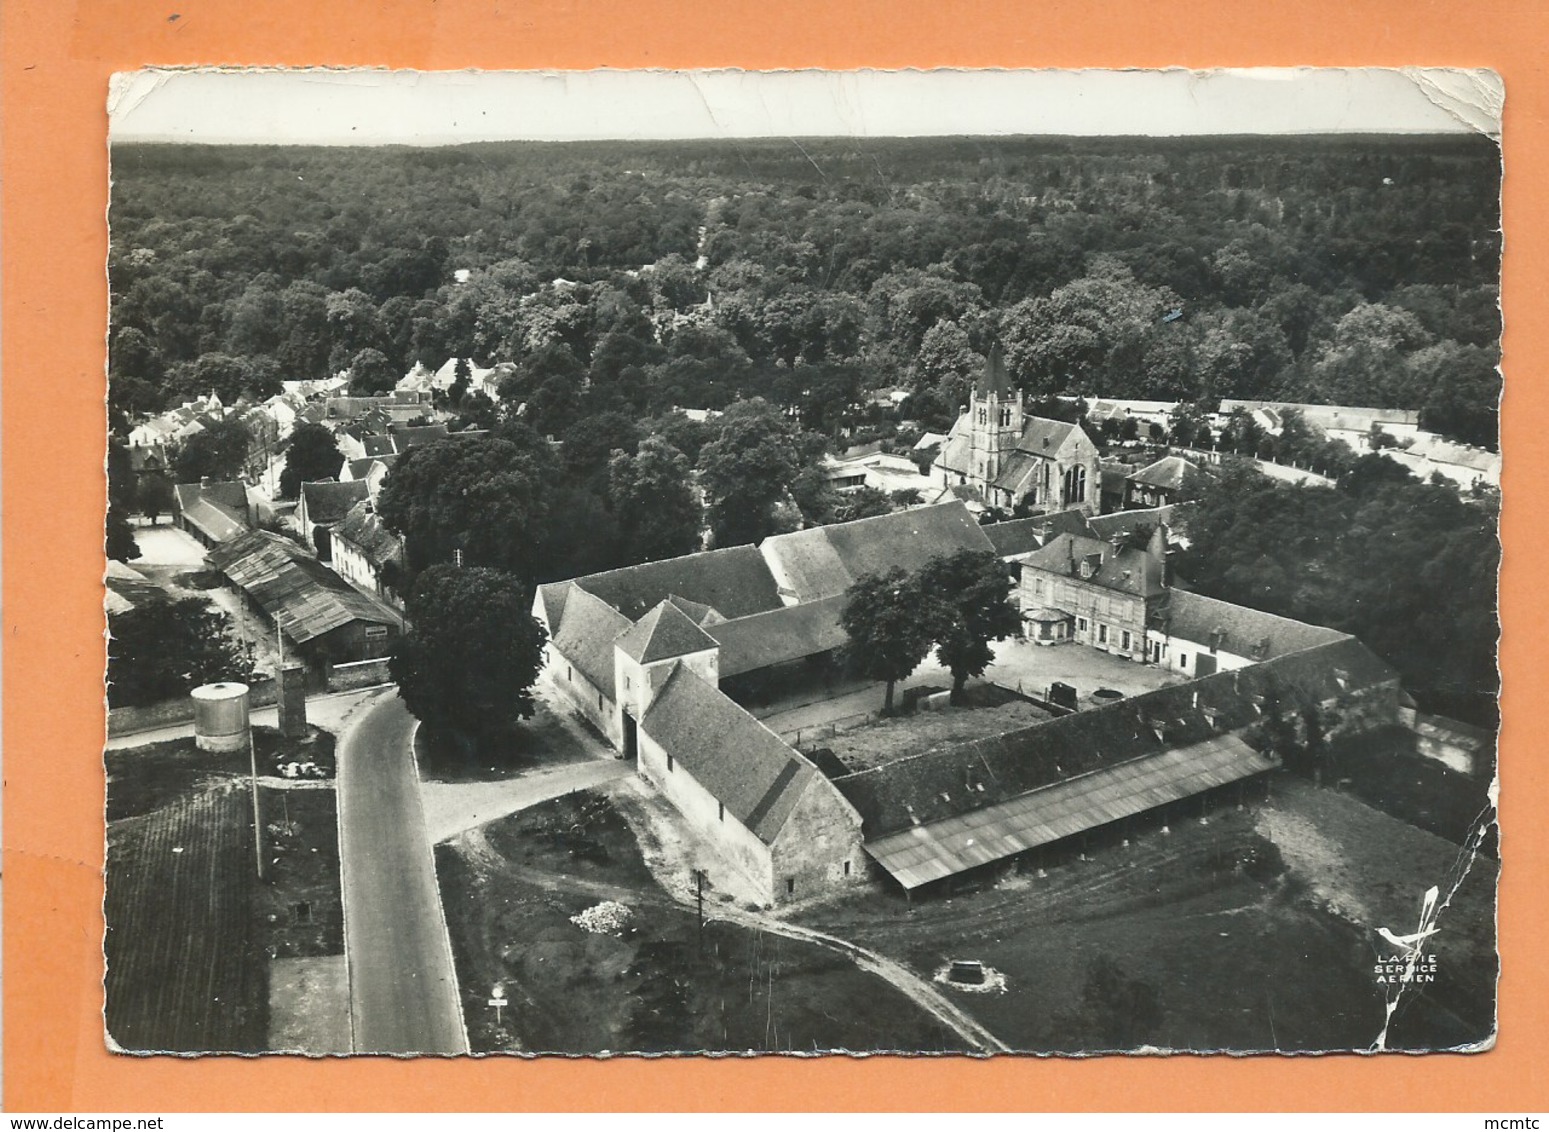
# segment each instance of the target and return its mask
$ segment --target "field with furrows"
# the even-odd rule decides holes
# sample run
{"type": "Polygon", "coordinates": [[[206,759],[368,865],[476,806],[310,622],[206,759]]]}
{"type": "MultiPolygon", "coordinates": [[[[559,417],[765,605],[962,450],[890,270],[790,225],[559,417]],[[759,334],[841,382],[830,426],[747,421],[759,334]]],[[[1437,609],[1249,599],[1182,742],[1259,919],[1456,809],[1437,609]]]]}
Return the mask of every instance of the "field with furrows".
{"type": "Polygon", "coordinates": [[[267,961],[252,910],[255,884],[250,797],[239,781],[211,789],[146,814],[109,823],[106,889],[106,1025],[113,1042],[130,1051],[256,1051],[264,1049],[267,1037],[267,961]]]}

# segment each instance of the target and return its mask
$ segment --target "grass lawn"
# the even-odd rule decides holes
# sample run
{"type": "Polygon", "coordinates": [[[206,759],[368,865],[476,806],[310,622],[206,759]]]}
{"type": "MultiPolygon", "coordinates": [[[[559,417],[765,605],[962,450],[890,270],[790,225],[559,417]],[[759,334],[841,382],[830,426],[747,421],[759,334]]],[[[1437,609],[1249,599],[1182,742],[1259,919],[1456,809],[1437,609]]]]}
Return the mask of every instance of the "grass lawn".
{"type": "Polygon", "coordinates": [[[1001,688],[989,685],[977,685],[968,689],[969,705],[915,713],[884,719],[824,739],[820,742],[854,772],[940,747],[1019,729],[1050,719],[1051,714],[1001,688]]]}
{"type": "Polygon", "coordinates": [[[416,734],[415,750],[420,776],[424,781],[449,783],[499,781],[536,768],[588,760],[593,756],[565,725],[554,709],[539,700],[534,716],[501,735],[485,740],[475,750],[459,744],[453,737],[422,726],[416,734]]]}
{"type": "Polygon", "coordinates": [[[825,948],[713,920],[715,905],[708,903],[702,948],[695,913],[671,902],[655,884],[627,826],[604,795],[584,792],[542,804],[437,847],[437,865],[472,1045],[476,1051],[518,1050],[562,1053],[699,1051],[960,1050],[962,1045],[899,992],[825,948]],[[608,899],[622,903],[632,912],[622,933],[589,934],[570,918],[608,899]],[[498,982],[510,1001],[498,1026],[488,1000],[498,982]]]}
{"type": "MultiPolygon", "coordinates": [[[[1266,834],[1291,835],[1253,811],[1228,808],[1216,812],[1205,827],[1192,819],[1135,833],[1129,847],[1113,841],[1094,848],[1089,861],[1070,860],[1048,868],[1046,878],[1020,874],[966,896],[916,899],[912,912],[900,897],[883,893],[810,911],[803,921],[887,953],[926,977],[950,959],[979,959],[1005,975],[1006,993],[962,997],[962,1006],[1012,1047],[1041,1053],[1153,1047],[1202,1050],[1332,1050],[1369,1048],[1383,1026],[1384,992],[1372,975],[1376,926],[1389,926],[1379,915],[1360,923],[1312,885],[1320,867],[1292,845],[1284,849],[1266,834]]],[[[1389,1046],[1444,1047],[1476,1040],[1485,1034],[1493,994],[1481,996],[1481,970],[1466,957],[1453,964],[1463,984],[1410,997],[1393,1031],[1389,1046]]],[[[1319,827],[1339,855],[1369,836],[1375,820],[1389,820],[1345,796],[1280,778],[1265,809],[1319,827]],[[1330,803],[1339,808],[1339,821],[1317,815],[1330,803]]],[[[1414,858],[1414,846],[1396,840],[1389,866],[1414,886],[1414,912],[1392,922],[1394,930],[1412,930],[1420,892],[1434,880],[1435,856],[1414,858]]],[[[1477,900],[1457,911],[1454,932],[1490,930],[1477,900]]],[[[1365,868],[1358,883],[1380,884],[1365,868]]]]}

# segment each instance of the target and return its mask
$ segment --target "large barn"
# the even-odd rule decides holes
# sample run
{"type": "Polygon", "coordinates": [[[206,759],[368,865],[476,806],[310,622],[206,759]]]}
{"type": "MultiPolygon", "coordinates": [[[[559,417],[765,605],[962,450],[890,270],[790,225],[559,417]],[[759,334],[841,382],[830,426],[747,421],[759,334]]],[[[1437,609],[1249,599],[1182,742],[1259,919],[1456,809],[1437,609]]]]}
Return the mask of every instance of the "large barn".
{"type": "Polygon", "coordinates": [[[1153,642],[1149,655],[1177,668],[1179,656],[1212,657],[1219,673],[1003,734],[907,757],[856,774],[827,773],[744,710],[751,681],[787,666],[829,656],[847,643],[839,621],[849,586],[862,575],[896,565],[914,570],[939,553],[995,547],[961,503],[954,502],[768,538],[759,546],[705,552],[539,587],[534,612],[550,632],[546,673],[584,716],[681,812],[689,829],[766,904],[799,899],[881,874],[907,892],[1268,771],[1278,764],[1262,738],[1267,715],[1296,723],[1316,715],[1329,735],[1390,721],[1397,712],[1398,686],[1394,672],[1349,636],[1164,588],[1135,632],[1153,642]]]}

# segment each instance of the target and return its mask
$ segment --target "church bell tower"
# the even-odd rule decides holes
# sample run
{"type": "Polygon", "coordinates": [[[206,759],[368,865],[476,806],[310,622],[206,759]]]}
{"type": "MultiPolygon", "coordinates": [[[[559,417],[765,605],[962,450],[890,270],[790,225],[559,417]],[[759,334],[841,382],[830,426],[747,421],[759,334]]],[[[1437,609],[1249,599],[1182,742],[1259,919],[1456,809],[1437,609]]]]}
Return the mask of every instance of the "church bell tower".
{"type": "Polygon", "coordinates": [[[1024,423],[1024,405],[1022,393],[1013,387],[1006,371],[999,343],[991,347],[984,370],[976,384],[970,400],[972,447],[975,474],[986,490],[987,502],[999,502],[989,498],[989,486],[997,477],[1020,440],[1024,423]]]}

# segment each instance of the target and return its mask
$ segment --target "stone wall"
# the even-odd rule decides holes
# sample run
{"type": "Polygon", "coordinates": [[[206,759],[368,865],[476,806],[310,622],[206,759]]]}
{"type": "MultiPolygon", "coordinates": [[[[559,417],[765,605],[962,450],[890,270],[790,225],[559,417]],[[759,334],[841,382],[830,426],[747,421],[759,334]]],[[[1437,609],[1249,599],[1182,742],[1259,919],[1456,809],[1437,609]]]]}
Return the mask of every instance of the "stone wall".
{"type": "Polygon", "coordinates": [[[769,848],[729,812],[723,814],[719,800],[703,787],[681,763],[674,761],[669,765],[668,754],[659,743],[642,730],[639,734],[638,772],[679,811],[692,833],[715,853],[716,862],[708,866],[710,882],[716,888],[735,893],[738,898],[766,905],[777,900],[769,848]]]}
{"type": "Polygon", "coordinates": [[[860,817],[825,776],[812,777],[771,848],[775,901],[798,900],[866,881],[865,856],[861,847],[860,817]]]}

